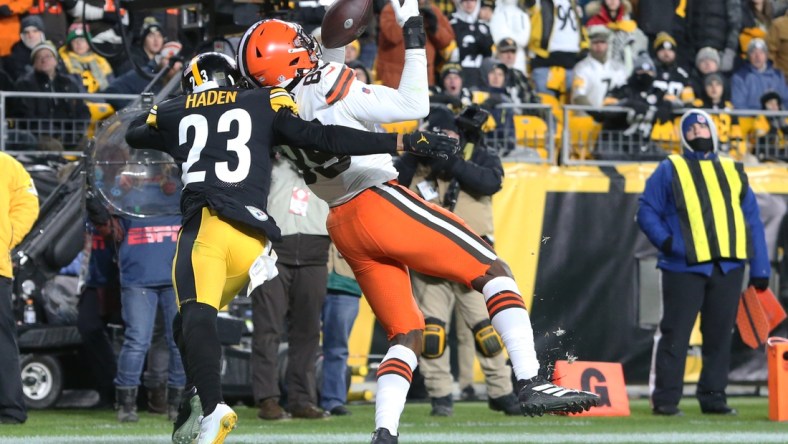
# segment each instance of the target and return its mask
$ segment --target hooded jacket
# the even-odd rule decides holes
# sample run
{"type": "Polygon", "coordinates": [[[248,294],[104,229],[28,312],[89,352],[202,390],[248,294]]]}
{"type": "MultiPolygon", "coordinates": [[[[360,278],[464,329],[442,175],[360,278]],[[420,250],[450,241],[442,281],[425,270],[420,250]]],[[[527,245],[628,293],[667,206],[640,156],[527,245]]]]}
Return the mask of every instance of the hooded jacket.
{"type": "MultiPolygon", "coordinates": [[[[721,260],[688,265],[685,240],[682,235],[681,224],[673,189],[674,167],[671,160],[667,159],[661,162],[646,182],[644,191],[640,198],[636,220],[641,229],[654,246],[662,246],[668,238],[673,237],[669,253],[660,251],[657,265],[659,269],[675,272],[688,272],[710,276],[716,263],[725,274],[734,269],[744,266],[745,260],[721,260]]],[[[770,268],[763,225],[760,219],[759,211],[753,190],[745,183],[741,205],[742,211],[750,236],[750,243],[754,249],[749,260],[751,278],[762,278],[770,276],[770,268]]],[[[702,113],[710,124],[714,150],[709,153],[694,152],[689,146],[683,133],[680,135],[683,151],[681,155],[688,160],[718,160],[717,150],[719,145],[716,128],[711,118],[702,110],[694,110],[684,114],[682,122],[689,113],[702,113]]]]}
{"type": "Polygon", "coordinates": [[[13,277],[11,258],[11,252],[23,239],[31,229],[39,214],[39,203],[35,186],[30,176],[22,165],[8,154],[0,152],[0,169],[3,173],[0,177],[0,226],[0,245],[2,245],[2,252],[0,252],[0,275],[9,278],[13,277]]]}

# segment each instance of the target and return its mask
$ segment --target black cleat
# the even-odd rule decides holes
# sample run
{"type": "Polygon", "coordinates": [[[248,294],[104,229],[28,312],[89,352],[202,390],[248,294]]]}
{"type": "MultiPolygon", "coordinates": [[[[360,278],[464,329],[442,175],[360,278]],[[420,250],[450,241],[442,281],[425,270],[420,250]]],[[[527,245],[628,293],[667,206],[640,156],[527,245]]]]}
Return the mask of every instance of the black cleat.
{"type": "Polygon", "coordinates": [[[398,436],[392,436],[387,428],[379,428],[375,430],[372,436],[371,444],[398,444],[398,436]]]}
{"type": "Polygon", "coordinates": [[[599,404],[599,396],[593,393],[566,388],[551,383],[544,376],[538,375],[529,380],[521,380],[517,382],[520,408],[523,415],[532,416],[541,416],[546,413],[571,414],[581,413],[599,404]]]}
{"type": "Polygon", "coordinates": [[[507,416],[520,415],[521,412],[517,396],[513,393],[510,393],[501,397],[488,399],[488,405],[491,410],[496,411],[503,411],[507,416]]]}
{"type": "Polygon", "coordinates": [[[183,393],[175,422],[174,420],[172,439],[173,444],[190,444],[195,443],[200,431],[200,419],[203,413],[200,399],[197,393],[196,387],[193,387],[189,390],[183,393]]]}

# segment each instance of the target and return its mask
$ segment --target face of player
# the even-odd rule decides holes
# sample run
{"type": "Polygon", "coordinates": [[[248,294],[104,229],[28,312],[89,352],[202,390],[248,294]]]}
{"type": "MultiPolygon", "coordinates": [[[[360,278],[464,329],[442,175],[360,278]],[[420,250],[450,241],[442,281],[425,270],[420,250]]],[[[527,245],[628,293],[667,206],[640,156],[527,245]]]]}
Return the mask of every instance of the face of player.
{"type": "Polygon", "coordinates": [[[705,87],[706,94],[710,97],[714,103],[718,102],[721,100],[723,92],[723,87],[721,83],[717,81],[713,81],[708,84],[705,87]]]}
{"type": "Polygon", "coordinates": [[[498,88],[504,87],[505,83],[505,73],[502,69],[498,68],[493,68],[488,74],[488,83],[491,87],[498,88]]]}
{"type": "Polygon", "coordinates": [[[477,4],[477,0],[462,0],[460,6],[463,11],[467,13],[473,13],[475,9],[477,4]]]}
{"type": "Polygon", "coordinates": [[[514,64],[516,57],[516,51],[504,51],[498,53],[498,59],[508,67],[511,68],[514,64]]]}
{"type": "Polygon", "coordinates": [[[698,138],[704,138],[706,139],[711,138],[711,134],[709,126],[699,123],[694,123],[690,128],[685,134],[685,138],[687,142],[689,142],[698,138]]]}
{"type": "Polygon", "coordinates": [[[446,75],[443,83],[445,89],[447,93],[457,96],[460,94],[462,87],[462,79],[460,75],[454,73],[446,75]]]}

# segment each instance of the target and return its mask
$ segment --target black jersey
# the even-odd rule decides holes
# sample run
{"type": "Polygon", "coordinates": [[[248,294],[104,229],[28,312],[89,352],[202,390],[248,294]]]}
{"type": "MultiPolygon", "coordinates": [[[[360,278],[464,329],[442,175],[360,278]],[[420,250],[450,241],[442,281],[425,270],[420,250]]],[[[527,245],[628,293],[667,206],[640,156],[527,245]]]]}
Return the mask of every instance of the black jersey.
{"type": "Polygon", "coordinates": [[[153,107],[148,114],[140,115],[132,121],[126,135],[126,141],[131,147],[157,149],[170,154],[180,166],[184,188],[180,205],[185,220],[206,205],[225,217],[264,231],[269,238],[276,241],[280,236],[280,231],[266,210],[270,183],[272,146],[286,145],[341,154],[393,153],[396,149],[396,135],[374,133],[336,126],[326,126],[304,121],[297,116],[297,108],[288,92],[281,88],[266,88],[247,90],[232,88],[219,88],[197,93],[175,97],[153,107]]]}

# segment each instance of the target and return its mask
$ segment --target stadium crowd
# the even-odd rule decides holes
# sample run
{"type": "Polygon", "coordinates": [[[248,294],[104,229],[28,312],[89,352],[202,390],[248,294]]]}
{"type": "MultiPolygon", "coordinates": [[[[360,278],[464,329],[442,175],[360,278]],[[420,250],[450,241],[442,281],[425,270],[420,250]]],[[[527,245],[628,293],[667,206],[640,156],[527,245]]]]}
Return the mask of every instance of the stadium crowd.
{"type": "MultiPolygon", "coordinates": [[[[560,136],[562,125],[599,136],[574,155],[618,159],[656,152],[663,157],[678,150],[678,115],[687,107],[712,110],[721,150],[737,160],[748,160],[758,145],[781,146],[788,127],[787,115],[739,116],[734,111],[781,111],[788,96],[788,0],[419,0],[425,31],[431,115],[422,123],[469,138],[454,120],[469,109],[478,110],[474,122],[488,138],[466,157],[427,164],[410,156],[398,158],[400,174],[432,173],[441,177],[440,190],[414,190],[434,193],[433,199],[445,208],[451,191],[463,211],[484,209],[483,233],[492,245],[490,196],[500,189],[502,172],[499,158],[530,145],[528,132],[552,130],[560,136]],[[465,163],[483,163],[493,177],[469,174],[465,163]],[[543,119],[544,127],[519,128],[524,115],[543,119]],[[564,119],[564,105],[586,106],[564,119]],[[548,114],[536,110],[535,104],[549,105],[548,114]],[[464,194],[452,189],[462,177],[464,194]],[[463,209],[472,196],[483,196],[463,209]]],[[[137,15],[116,8],[111,0],[0,0],[0,87],[1,91],[111,93],[134,94],[160,91],[181,69],[196,49],[187,42],[172,11],[137,15]]],[[[279,262],[292,268],[285,276],[317,265],[321,286],[310,293],[313,325],[301,329],[304,350],[290,352],[291,406],[270,374],[275,373],[277,340],[282,334],[281,324],[266,332],[261,325],[285,321],[286,313],[272,313],[271,303],[285,311],[286,291],[261,288],[253,300],[258,341],[255,397],[261,419],[312,418],[347,415],[345,385],[348,336],[358,309],[359,286],[331,244],[326,233],[298,227],[285,234],[293,244],[293,263],[279,262]],[[318,401],[315,375],[299,377],[320,342],[320,307],[323,311],[323,352],[335,361],[327,362],[321,391],[335,396],[318,401]],[[303,238],[315,242],[307,264],[295,260],[306,246],[303,238]],[[325,316],[340,317],[335,331],[326,331],[325,316]]],[[[108,271],[121,276],[111,286],[120,288],[128,339],[119,361],[96,371],[103,404],[121,403],[118,421],[137,421],[136,398],[144,361],[154,335],[163,336],[170,351],[170,377],[159,384],[161,410],[175,420],[185,381],[170,323],[175,315],[171,301],[169,271],[153,282],[132,282],[122,268],[108,271]],[[157,304],[168,326],[153,334],[157,304]],[[141,294],[149,297],[137,308],[127,302],[141,294]]],[[[364,83],[399,87],[405,58],[402,30],[389,1],[375,0],[375,14],[365,34],[345,48],[345,62],[364,83]]],[[[520,415],[509,368],[499,350],[502,345],[488,321],[485,307],[457,307],[456,325],[465,331],[464,352],[472,364],[477,349],[488,379],[491,410],[520,415]]],[[[54,97],[7,98],[6,118],[39,122],[28,129],[68,129],[63,120],[102,120],[129,103],[120,99],[68,100],[54,97]]],[[[88,204],[93,244],[105,241],[130,258],[135,247],[127,234],[159,222],[135,221],[109,215],[88,204]]],[[[425,374],[435,416],[450,416],[452,412],[447,355],[425,374]]],[[[296,196],[295,187],[289,182],[270,199],[281,201],[283,214],[319,215],[296,196]]],[[[428,349],[440,359],[453,311],[450,302],[429,319],[444,344],[428,349]]],[[[319,40],[322,5],[314,13],[300,12],[304,28],[319,40]]],[[[435,292],[440,284],[420,275],[421,292],[435,292]]],[[[155,191],[174,199],[162,176],[157,176],[155,191]]],[[[98,298],[110,286],[105,282],[87,283],[98,298]]],[[[93,254],[89,267],[101,267],[107,256],[93,254]]],[[[100,330],[104,325],[98,315],[89,320],[100,330]]],[[[177,220],[160,223],[177,229],[177,220]]],[[[130,271],[151,278],[150,272],[130,271]]]]}

